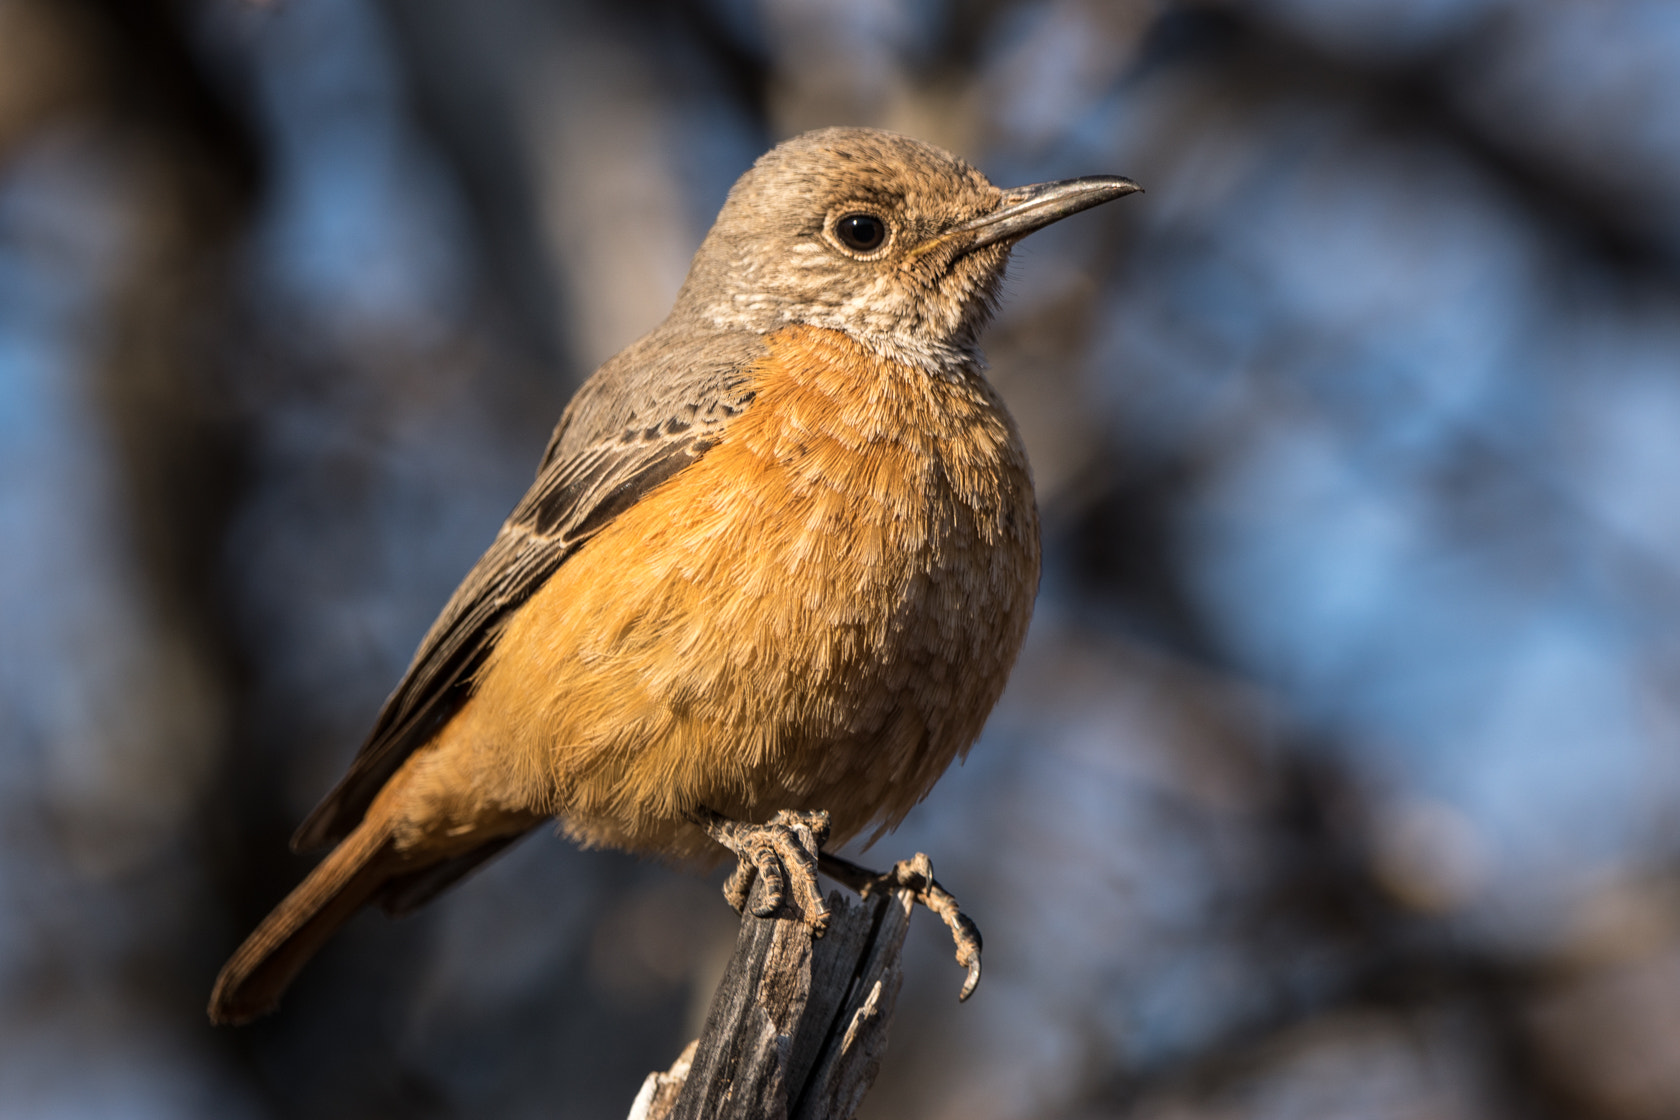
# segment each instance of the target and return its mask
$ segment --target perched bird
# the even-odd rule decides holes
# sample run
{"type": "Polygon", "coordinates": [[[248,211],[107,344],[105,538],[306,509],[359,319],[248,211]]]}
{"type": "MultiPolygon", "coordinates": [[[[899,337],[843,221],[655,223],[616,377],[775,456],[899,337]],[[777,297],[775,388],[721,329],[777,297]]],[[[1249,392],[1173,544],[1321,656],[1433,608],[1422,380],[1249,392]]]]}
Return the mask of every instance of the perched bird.
{"type": "Polygon", "coordinates": [[[334,847],[236,951],[217,979],[208,1012],[215,1022],[241,1022],[269,1011],[300,967],[365,902],[400,913],[419,905],[552,816],[574,840],[705,864],[733,849],[743,862],[730,887],[738,907],[756,870],[780,904],[785,874],[811,922],[825,915],[809,862],[790,841],[795,825],[844,840],[895,826],[976,737],[1003,688],[1026,631],[1040,574],[1039,527],[1027,460],[1013,422],[983,373],[977,338],[991,315],[1012,244],[1036,228],[1139,189],[1123,177],[1090,177],[1001,190],[953,154],[903,136],[869,129],[831,128],[792,138],[761,157],[736,183],[696,256],[669,318],[592,375],[563,413],[529,490],[435,621],[345,777],[297,831],[294,848],[334,847]]]}

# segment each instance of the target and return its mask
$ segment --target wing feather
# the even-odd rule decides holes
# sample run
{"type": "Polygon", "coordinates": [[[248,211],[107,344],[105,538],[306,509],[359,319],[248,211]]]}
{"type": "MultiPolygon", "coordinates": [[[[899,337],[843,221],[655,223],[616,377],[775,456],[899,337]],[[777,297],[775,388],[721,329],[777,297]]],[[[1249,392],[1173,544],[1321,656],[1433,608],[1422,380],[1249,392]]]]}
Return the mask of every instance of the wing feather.
{"type": "Polygon", "coordinates": [[[762,348],[757,336],[712,335],[701,362],[684,353],[694,344],[673,345],[655,333],[606,364],[579,393],[558,426],[535,480],[489,547],[465,577],[427,633],[405,675],[385,703],[348,772],[299,828],[291,843],[299,851],[332,844],[350,833],[394,771],[449,720],[471,693],[473,676],[493,648],[507,619],[576,551],[640,498],[707,453],[730,418],[751,402],[740,373],[762,348]]]}

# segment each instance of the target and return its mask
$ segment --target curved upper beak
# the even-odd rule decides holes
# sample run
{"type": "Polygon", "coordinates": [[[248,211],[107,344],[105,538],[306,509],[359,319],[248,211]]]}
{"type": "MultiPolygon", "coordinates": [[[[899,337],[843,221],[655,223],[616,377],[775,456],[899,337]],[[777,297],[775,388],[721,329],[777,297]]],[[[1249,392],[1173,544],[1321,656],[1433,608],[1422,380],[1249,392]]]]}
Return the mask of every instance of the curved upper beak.
{"type": "Polygon", "coordinates": [[[1131,180],[1116,176],[1088,176],[1012,188],[1003,192],[1003,204],[997,211],[954,228],[953,233],[972,232],[976,238],[964,248],[970,251],[1001,241],[1017,239],[1070,215],[1131,193],[1139,192],[1143,189],[1131,180]]]}

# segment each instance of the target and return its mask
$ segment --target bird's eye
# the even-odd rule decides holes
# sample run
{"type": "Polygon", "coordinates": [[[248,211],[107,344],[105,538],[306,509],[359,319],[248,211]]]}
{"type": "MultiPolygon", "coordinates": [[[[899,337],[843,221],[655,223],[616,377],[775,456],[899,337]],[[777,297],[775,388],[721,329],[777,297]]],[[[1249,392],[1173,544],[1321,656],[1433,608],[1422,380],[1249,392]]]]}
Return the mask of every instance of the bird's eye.
{"type": "Polygon", "coordinates": [[[879,247],[886,238],[886,224],[880,217],[866,213],[850,213],[839,218],[835,224],[835,234],[844,246],[857,252],[869,252],[879,247]]]}

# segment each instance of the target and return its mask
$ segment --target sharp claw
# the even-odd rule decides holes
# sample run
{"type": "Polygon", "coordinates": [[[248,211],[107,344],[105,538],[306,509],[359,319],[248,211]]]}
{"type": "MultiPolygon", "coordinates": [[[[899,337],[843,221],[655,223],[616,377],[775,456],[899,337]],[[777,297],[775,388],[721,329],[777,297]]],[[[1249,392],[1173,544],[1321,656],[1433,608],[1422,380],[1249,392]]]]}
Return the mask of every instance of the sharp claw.
{"type": "Polygon", "coordinates": [[[815,903],[808,905],[806,911],[808,923],[812,926],[814,936],[820,939],[826,933],[830,916],[830,911],[825,901],[819,897],[815,903]]]}
{"type": "Polygon", "coordinates": [[[976,989],[981,975],[982,939],[978,927],[960,908],[955,898],[934,879],[931,861],[923,854],[898,862],[889,873],[876,873],[831,853],[824,853],[820,860],[823,871],[867,898],[876,890],[909,890],[914,900],[943,921],[954,939],[956,962],[967,970],[958,1001],[966,1001],[976,989]]]}

